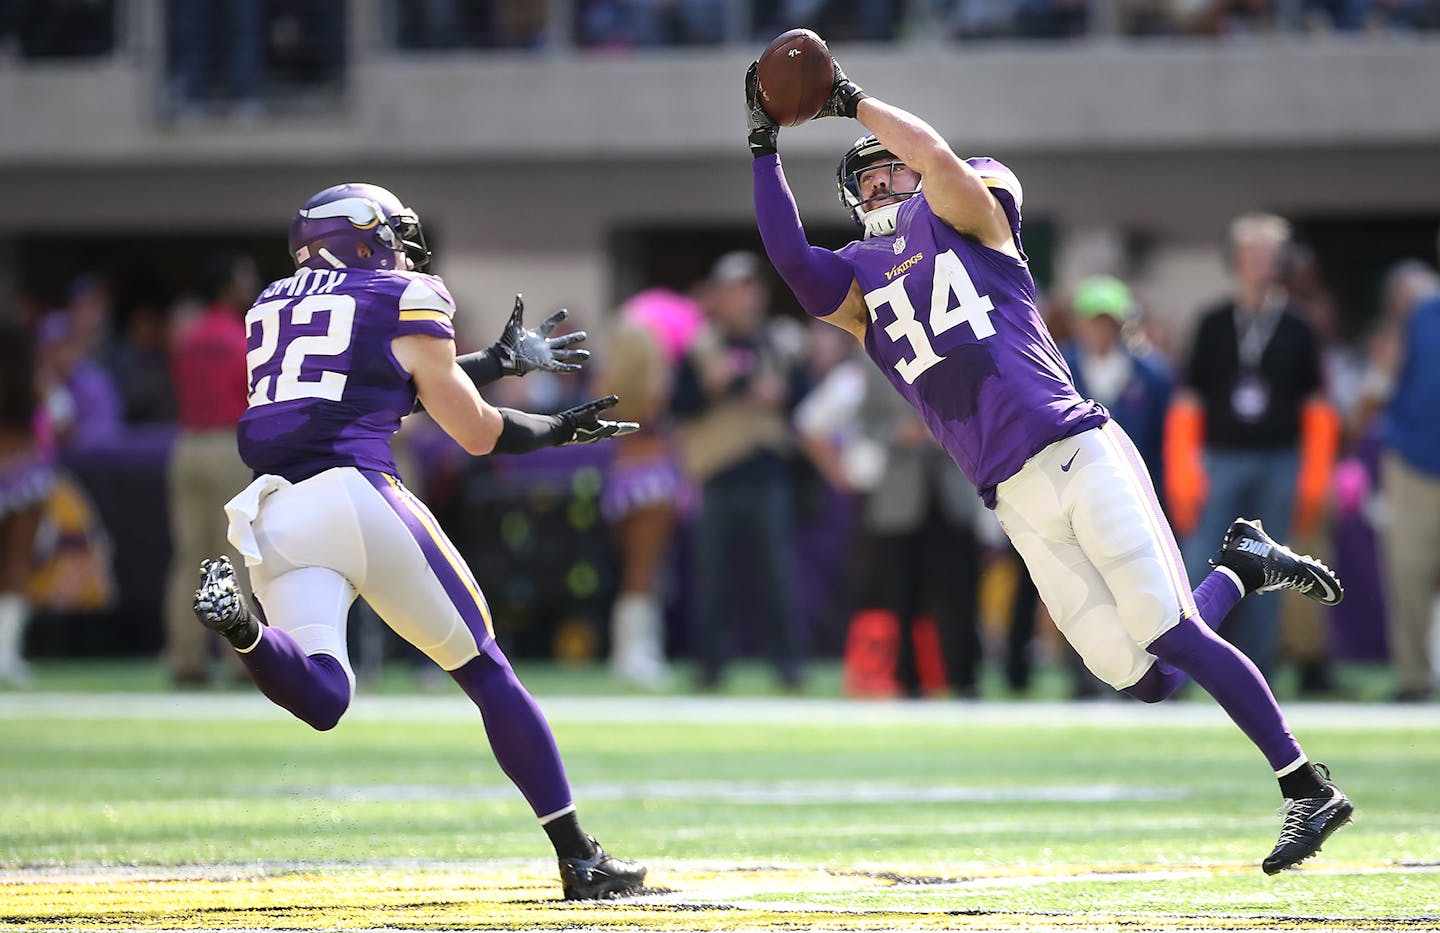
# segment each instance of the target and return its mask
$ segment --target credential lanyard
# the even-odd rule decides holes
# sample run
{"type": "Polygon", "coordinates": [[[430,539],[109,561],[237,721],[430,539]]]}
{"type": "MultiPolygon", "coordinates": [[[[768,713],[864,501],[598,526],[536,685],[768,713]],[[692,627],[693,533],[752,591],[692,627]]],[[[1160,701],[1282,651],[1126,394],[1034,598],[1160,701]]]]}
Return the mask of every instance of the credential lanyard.
{"type": "Polygon", "coordinates": [[[1263,355],[1274,335],[1283,312],[1286,296],[1283,289],[1272,287],[1266,291],[1259,310],[1254,316],[1246,315],[1236,307],[1236,328],[1239,365],[1242,374],[1250,374],[1258,372],[1263,355]]]}

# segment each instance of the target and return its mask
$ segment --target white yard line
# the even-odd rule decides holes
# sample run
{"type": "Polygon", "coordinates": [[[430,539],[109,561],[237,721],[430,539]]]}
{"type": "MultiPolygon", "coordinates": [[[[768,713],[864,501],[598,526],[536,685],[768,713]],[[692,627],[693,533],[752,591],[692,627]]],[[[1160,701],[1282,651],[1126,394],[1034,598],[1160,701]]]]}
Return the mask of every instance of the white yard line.
{"type": "MultiPolygon", "coordinates": [[[[665,697],[542,697],[537,698],[549,718],[565,723],[626,722],[824,725],[918,723],[992,725],[1126,725],[1130,726],[1223,725],[1229,721],[1216,704],[1198,701],[1151,705],[1122,701],[1084,704],[1036,701],[924,701],[920,702],[787,698],[665,697]]],[[[257,693],[181,694],[20,692],[0,695],[0,720],[41,716],[54,718],[195,720],[202,719],[262,719],[286,715],[257,693]]],[[[1293,703],[1284,705],[1288,721],[1303,728],[1331,727],[1377,729],[1440,728],[1440,704],[1409,706],[1331,703],[1293,703]]],[[[459,696],[358,696],[346,721],[474,721],[475,709],[459,696]]]]}

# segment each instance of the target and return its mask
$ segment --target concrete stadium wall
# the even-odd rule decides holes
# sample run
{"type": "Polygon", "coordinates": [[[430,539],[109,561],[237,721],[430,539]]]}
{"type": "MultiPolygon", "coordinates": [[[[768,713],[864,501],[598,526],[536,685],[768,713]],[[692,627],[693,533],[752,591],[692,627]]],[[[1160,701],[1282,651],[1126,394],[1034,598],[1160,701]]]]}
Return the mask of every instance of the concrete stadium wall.
{"type": "MultiPolygon", "coordinates": [[[[155,61],[139,54],[82,65],[0,66],[0,239],[28,232],[280,232],[301,198],[344,178],[376,181],[398,190],[444,238],[441,269],[463,300],[483,297],[484,314],[503,315],[509,292],[524,290],[537,307],[564,304],[583,312],[604,309],[614,289],[606,236],[617,227],[645,224],[738,226],[750,223],[749,175],[738,80],[753,49],[728,49],[620,58],[585,55],[400,55],[372,49],[356,60],[346,97],[333,108],[247,124],[168,124],[155,117],[155,61]]],[[[1440,87],[1440,43],[1396,38],[1351,41],[963,47],[912,45],[839,49],[849,71],[874,91],[926,115],[963,152],[999,156],[1021,174],[1029,216],[1053,220],[1062,234],[1136,232],[1158,243],[1140,284],[1162,315],[1182,315],[1224,285],[1214,243],[1227,217],[1258,206],[1297,216],[1440,212],[1440,96],[1421,89],[1440,87]]],[[[858,131],[849,121],[826,121],[781,134],[788,171],[805,217],[839,219],[833,191],[833,161],[858,131]]],[[[1061,279],[1086,271],[1084,251],[1060,256],[1061,279]]]]}

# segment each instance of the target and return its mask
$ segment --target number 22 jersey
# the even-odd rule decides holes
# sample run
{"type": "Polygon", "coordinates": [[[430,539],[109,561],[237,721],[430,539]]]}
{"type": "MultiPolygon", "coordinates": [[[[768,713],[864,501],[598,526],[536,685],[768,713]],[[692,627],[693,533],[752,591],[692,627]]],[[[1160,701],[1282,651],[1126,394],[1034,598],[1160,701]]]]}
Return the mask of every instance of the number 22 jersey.
{"type": "Polygon", "coordinates": [[[398,475],[389,440],[414,405],[416,394],[412,379],[393,356],[390,342],[397,336],[420,334],[454,340],[454,303],[439,277],[416,273],[347,268],[332,270],[299,269],[293,276],[269,284],[247,313],[249,400],[238,427],[238,450],[245,463],[259,474],[276,474],[294,483],[339,465],[398,475]]]}
{"type": "MultiPolygon", "coordinates": [[[[934,436],[993,509],[996,486],[1017,472],[1031,456],[1058,440],[1102,425],[1109,417],[1102,405],[1079,396],[1067,365],[1036,309],[1034,283],[1026,262],[960,235],[932,211],[922,191],[899,205],[895,235],[870,237],[835,251],[849,262],[868,308],[869,320],[864,342],[866,352],[904,398],[919,412],[934,436]]],[[[1005,210],[1018,246],[1020,242],[1019,184],[1006,168],[990,159],[970,159],[1005,210]]]]}

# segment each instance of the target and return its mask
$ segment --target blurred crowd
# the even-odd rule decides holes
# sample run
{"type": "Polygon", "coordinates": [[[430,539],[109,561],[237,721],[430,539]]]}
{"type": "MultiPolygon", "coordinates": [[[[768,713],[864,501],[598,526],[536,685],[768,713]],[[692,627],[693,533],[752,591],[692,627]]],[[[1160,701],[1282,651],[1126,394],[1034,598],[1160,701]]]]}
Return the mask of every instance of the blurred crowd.
{"type": "MultiPolygon", "coordinates": [[[[1241,37],[1280,33],[1402,33],[1440,30],[1440,0],[609,0],[568,0],[564,3],[499,0],[387,0],[381,6],[383,36],[397,50],[526,49],[567,46],[613,52],[645,48],[762,42],[787,29],[804,24],[835,42],[889,42],[942,37],[958,40],[1075,38],[1087,35],[1241,37]]],[[[232,110],[243,119],[317,91],[337,91],[344,78],[351,12],[344,0],[154,0],[163,12],[165,58],[165,110],[179,118],[232,110]]],[[[0,0],[0,58],[9,53],[25,59],[75,59],[111,55],[126,41],[128,4],[115,0],[0,0]]]]}
{"type": "MultiPolygon", "coordinates": [[[[741,250],[714,257],[708,273],[684,291],[647,287],[589,323],[595,355],[582,378],[536,373],[488,389],[493,403],[554,412],[598,392],[620,394],[618,414],[645,427],[610,444],[556,449],[520,458],[469,458],[422,414],[408,419],[396,441],[406,479],[426,497],[487,586],[504,637],[522,654],[607,661],[616,679],[651,689],[675,683],[674,661],[685,659],[699,689],[723,687],[737,656],[767,657],[782,689],[802,690],[815,657],[843,657],[846,691],[859,695],[979,697],[986,666],[999,669],[1013,694],[1030,691],[1037,668],[1063,669],[1076,697],[1106,694],[1058,638],[998,525],[922,424],[845,334],[778,311],[773,274],[761,256],[741,250]]],[[[1043,310],[1083,394],[1101,401],[1134,439],[1179,538],[1192,579],[1202,575],[1231,518],[1249,516],[1338,569],[1349,599],[1331,611],[1289,595],[1246,603],[1220,631],[1268,674],[1292,668],[1301,693],[1343,696],[1336,660],[1389,658],[1397,702],[1433,697],[1432,641],[1440,567],[1440,370],[1425,364],[1440,351],[1440,280],[1431,257],[1407,259],[1388,270],[1375,309],[1341,309],[1314,256],[1276,215],[1245,214],[1227,228],[1228,295],[1189,316],[1188,333],[1163,326],[1118,268],[1095,269],[1044,296],[1043,310]]],[[[76,617],[114,618],[138,579],[115,572],[124,560],[158,580],[138,622],[162,647],[170,681],[185,687],[238,673],[188,611],[198,561],[227,547],[221,505],[250,478],[235,452],[234,427],[246,405],[245,312],[263,283],[250,256],[220,252],[197,266],[190,290],[170,301],[115,298],[115,285],[96,273],[77,274],[56,296],[17,295],[0,320],[0,681],[23,681],[27,618],[43,655],[85,655],[106,649],[42,631],[76,617]],[[145,529],[113,517],[144,506],[143,482],[121,481],[130,462],[161,491],[145,529]]],[[[362,673],[396,649],[377,624],[357,636],[362,673]]],[[[587,327],[582,313],[562,326],[587,327]]]]}

